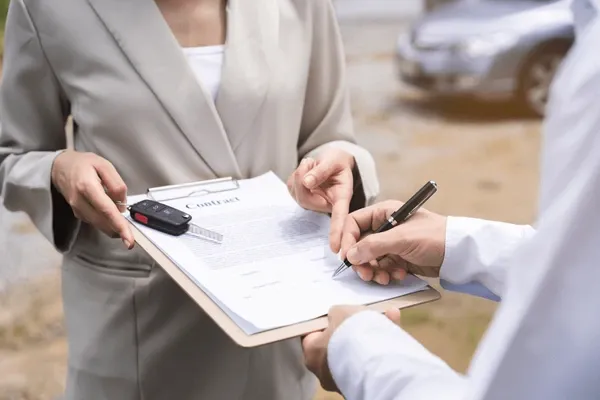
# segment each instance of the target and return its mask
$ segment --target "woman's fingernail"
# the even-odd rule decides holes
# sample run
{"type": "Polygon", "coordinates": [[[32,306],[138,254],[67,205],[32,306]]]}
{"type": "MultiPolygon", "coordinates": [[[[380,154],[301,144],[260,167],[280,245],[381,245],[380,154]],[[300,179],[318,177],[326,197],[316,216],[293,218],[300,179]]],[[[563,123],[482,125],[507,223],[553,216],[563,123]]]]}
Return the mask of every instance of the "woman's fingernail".
{"type": "Polygon", "coordinates": [[[311,175],[307,175],[304,179],[304,183],[308,188],[312,188],[314,185],[316,181],[315,177],[311,175]]]}
{"type": "Polygon", "coordinates": [[[125,239],[123,239],[124,244],[125,244],[128,249],[131,248],[131,242],[129,240],[125,239]]]}

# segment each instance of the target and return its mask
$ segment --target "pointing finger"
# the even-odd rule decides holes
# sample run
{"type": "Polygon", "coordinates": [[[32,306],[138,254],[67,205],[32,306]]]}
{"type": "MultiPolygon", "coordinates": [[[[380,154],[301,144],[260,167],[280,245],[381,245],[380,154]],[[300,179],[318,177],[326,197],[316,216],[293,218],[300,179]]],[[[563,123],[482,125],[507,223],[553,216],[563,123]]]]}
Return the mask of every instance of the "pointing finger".
{"type": "Polygon", "coordinates": [[[346,218],[348,215],[350,203],[350,198],[345,198],[345,197],[336,200],[332,207],[331,223],[330,228],[330,237],[329,235],[331,249],[335,253],[340,252],[343,231],[346,218]]]}
{"type": "Polygon", "coordinates": [[[351,247],[357,243],[361,236],[361,232],[356,220],[352,217],[352,213],[346,217],[343,229],[341,241],[341,257],[345,258],[347,252],[351,247]]]}

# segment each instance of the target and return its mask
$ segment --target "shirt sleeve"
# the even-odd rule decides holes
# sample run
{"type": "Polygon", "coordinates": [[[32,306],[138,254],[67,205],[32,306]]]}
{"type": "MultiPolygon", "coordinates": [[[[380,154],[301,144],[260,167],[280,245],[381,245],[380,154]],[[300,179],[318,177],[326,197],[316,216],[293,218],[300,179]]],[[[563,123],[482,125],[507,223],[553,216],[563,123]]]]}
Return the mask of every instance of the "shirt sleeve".
{"type": "Polygon", "coordinates": [[[464,292],[495,300],[501,298],[505,287],[507,272],[512,256],[519,247],[534,235],[535,231],[531,225],[519,225],[473,218],[459,217],[449,217],[447,221],[445,257],[440,272],[441,285],[446,289],[464,292]]]}
{"type": "Polygon", "coordinates": [[[328,349],[328,362],[332,375],[340,390],[347,400],[421,400],[442,399],[447,400],[460,399],[464,396],[465,378],[453,370],[439,358],[428,351],[410,335],[382,315],[373,311],[364,311],[349,318],[333,334],[328,349]]]}

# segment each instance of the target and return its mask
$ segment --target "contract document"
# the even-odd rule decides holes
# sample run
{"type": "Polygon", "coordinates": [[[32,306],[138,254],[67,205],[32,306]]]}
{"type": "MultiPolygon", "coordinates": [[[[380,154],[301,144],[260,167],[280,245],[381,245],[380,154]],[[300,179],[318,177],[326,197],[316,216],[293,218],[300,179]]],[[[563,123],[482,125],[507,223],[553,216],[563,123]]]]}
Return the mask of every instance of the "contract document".
{"type": "MultiPolygon", "coordinates": [[[[351,269],[334,279],[332,275],[342,260],[330,250],[328,239],[330,216],[302,209],[290,195],[286,186],[273,172],[255,178],[239,181],[239,187],[235,190],[164,200],[170,196],[164,193],[161,202],[192,215],[192,223],[224,235],[221,244],[186,235],[174,236],[162,233],[132,221],[141,232],[194,282],[248,335],[302,322],[325,315],[332,305],[367,305],[427,289],[427,283],[411,274],[403,281],[385,286],[364,282],[351,269]]],[[[129,204],[146,199],[144,195],[128,197],[129,204]]]]}

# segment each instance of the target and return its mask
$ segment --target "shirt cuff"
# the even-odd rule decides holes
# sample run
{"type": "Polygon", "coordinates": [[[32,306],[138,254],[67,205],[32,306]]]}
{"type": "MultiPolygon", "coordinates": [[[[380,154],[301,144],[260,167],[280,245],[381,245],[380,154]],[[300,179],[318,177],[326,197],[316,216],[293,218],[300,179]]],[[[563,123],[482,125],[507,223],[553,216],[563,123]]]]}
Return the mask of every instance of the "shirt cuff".
{"type": "Polygon", "coordinates": [[[485,287],[487,293],[482,296],[488,298],[490,293],[495,301],[502,295],[507,277],[507,272],[511,264],[511,259],[521,244],[536,231],[529,225],[518,225],[502,222],[464,217],[447,217],[445,254],[440,273],[440,280],[447,288],[449,284],[461,286],[465,286],[466,289],[457,288],[450,289],[469,293],[474,291],[481,295],[481,289],[485,287]]]}
{"type": "Polygon", "coordinates": [[[445,375],[458,376],[442,360],[428,351],[413,337],[382,315],[373,311],[363,311],[349,318],[340,325],[333,334],[329,342],[327,355],[328,363],[332,376],[341,392],[347,396],[354,393],[365,393],[365,387],[369,386],[369,376],[378,376],[378,371],[374,371],[373,367],[379,367],[385,369],[392,361],[398,372],[393,378],[402,381],[410,381],[424,375],[433,375],[437,371],[445,375]],[[406,368],[406,363],[410,363],[411,368],[406,368]]]}
{"type": "Polygon", "coordinates": [[[453,281],[453,277],[462,275],[465,261],[463,253],[462,257],[459,246],[470,233],[475,223],[472,218],[462,217],[453,217],[447,216],[444,259],[440,271],[440,279],[453,281]]]}

